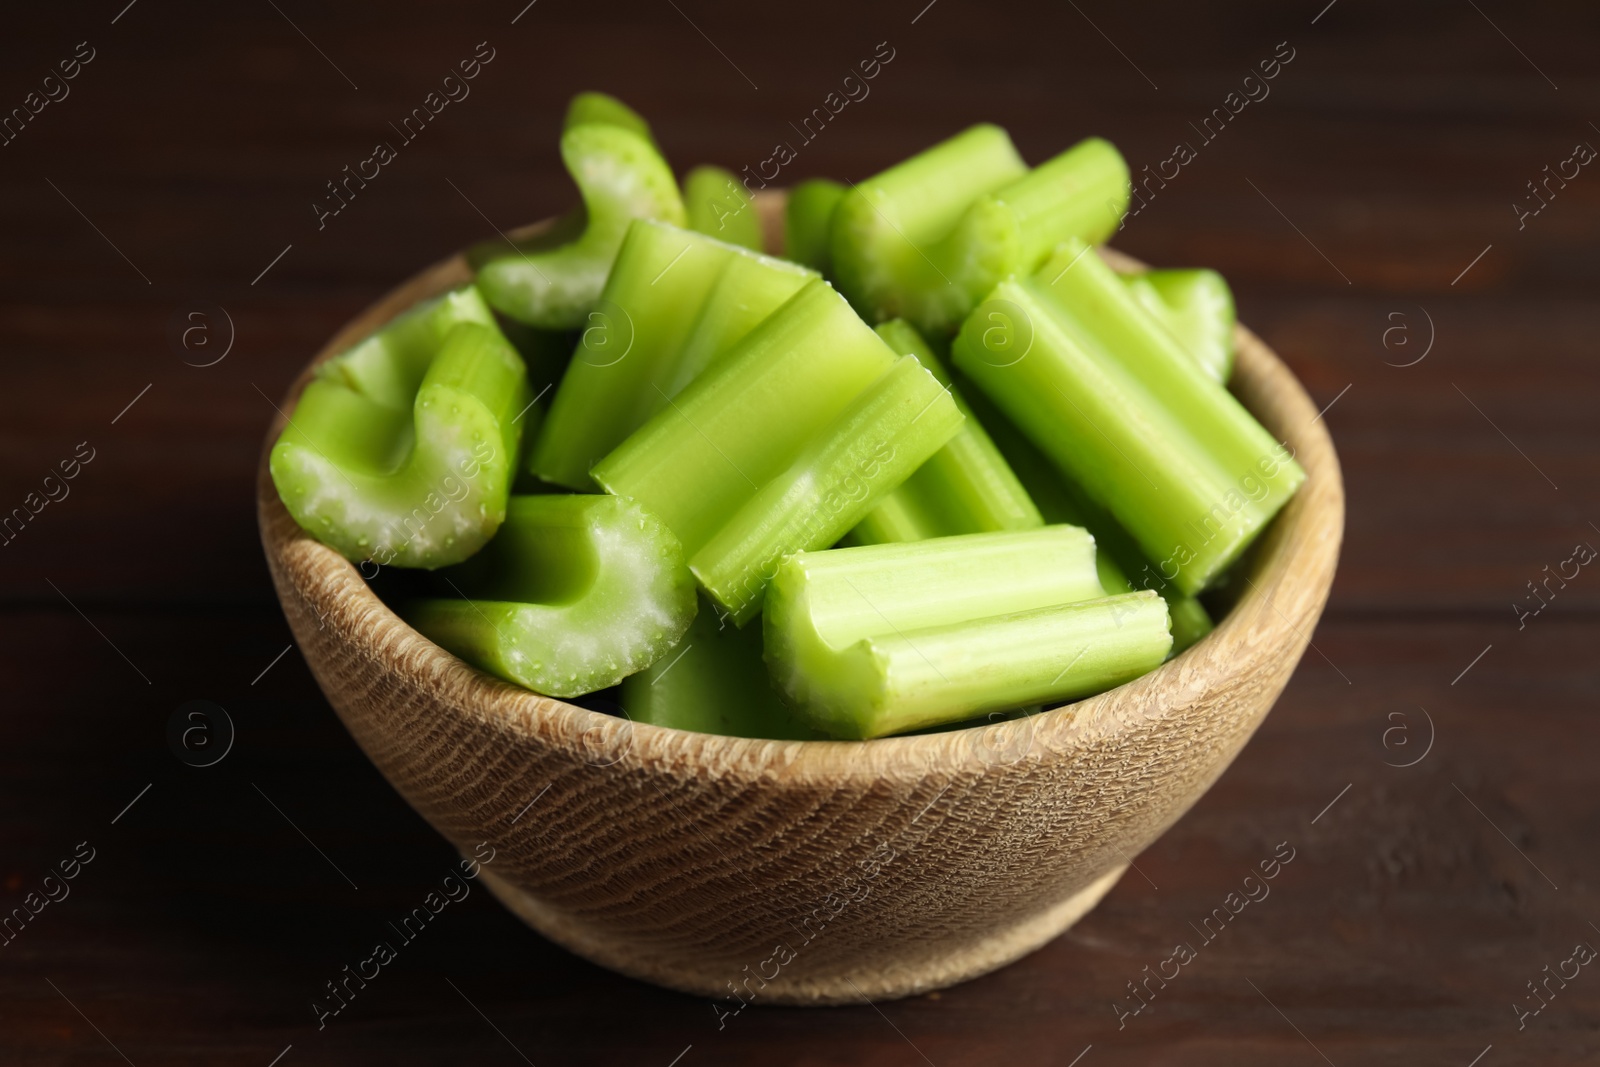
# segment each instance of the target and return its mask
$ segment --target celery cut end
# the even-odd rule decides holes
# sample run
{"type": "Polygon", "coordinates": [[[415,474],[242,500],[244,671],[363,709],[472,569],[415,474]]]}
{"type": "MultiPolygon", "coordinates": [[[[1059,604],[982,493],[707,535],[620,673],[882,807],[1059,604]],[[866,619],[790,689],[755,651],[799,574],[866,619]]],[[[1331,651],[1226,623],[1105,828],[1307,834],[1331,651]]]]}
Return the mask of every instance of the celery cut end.
{"type": "Polygon", "coordinates": [[[421,599],[404,612],[409,622],[436,643],[492,674],[549,696],[570,697],[606,688],[657,661],[683,637],[696,613],[695,589],[676,539],[660,521],[633,502],[609,496],[542,495],[512,498],[500,536],[458,576],[465,599],[421,599]]]}
{"type": "Polygon", "coordinates": [[[522,359],[493,324],[457,320],[430,353],[427,338],[454,320],[455,307],[449,299],[425,307],[421,316],[397,322],[395,335],[382,332],[352,349],[360,362],[347,373],[338,356],[308,385],[269,458],[269,470],[283,503],[303,529],[350,559],[404,567],[435,568],[467,559],[492,537],[502,521],[520,433],[513,414],[525,401],[527,387],[522,359]],[[414,391],[401,410],[399,390],[408,384],[414,391]],[[374,388],[380,400],[364,394],[362,387],[374,388]]]}
{"type": "Polygon", "coordinates": [[[543,247],[548,239],[536,238],[507,250],[503,242],[481,246],[472,257],[478,262],[477,284],[492,307],[511,318],[544,329],[573,329],[582,325],[588,312],[594,307],[630,222],[636,218],[657,219],[681,226],[686,220],[686,211],[670,169],[650,139],[624,126],[593,121],[568,128],[561,139],[563,161],[578,187],[584,204],[584,230],[576,239],[553,248],[543,247]]]}
{"type": "Polygon", "coordinates": [[[963,720],[989,711],[1085,696],[1118,685],[1159,665],[1172,643],[1165,601],[1151,590],[1106,597],[1095,572],[1093,539],[1079,528],[1060,526],[1016,533],[978,535],[799,554],[782,561],[771,584],[765,615],[766,658],[778,686],[809,721],[839,737],[869,738],[963,720]]]}

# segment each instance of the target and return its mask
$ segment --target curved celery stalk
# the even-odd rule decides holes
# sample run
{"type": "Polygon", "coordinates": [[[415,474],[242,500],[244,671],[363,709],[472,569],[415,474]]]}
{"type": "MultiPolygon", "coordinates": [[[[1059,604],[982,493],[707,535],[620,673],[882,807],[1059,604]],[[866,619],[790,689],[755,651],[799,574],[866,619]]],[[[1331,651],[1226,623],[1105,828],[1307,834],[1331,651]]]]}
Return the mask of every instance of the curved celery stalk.
{"type": "Polygon", "coordinates": [[[1291,455],[1145,311],[1114,272],[1081,242],[1071,241],[1036,276],[1008,280],[970,317],[953,347],[955,361],[1051,460],[1119,520],[1165,577],[1187,595],[1198,592],[1240,554],[1305,479],[1291,455]]]}
{"type": "Polygon", "coordinates": [[[653,134],[646,120],[631,108],[614,97],[600,92],[586,91],[576,94],[570,102],[563,124],[563,130],[586,124],[607,124],[627,129],[654,145],[653,134]]]}
{"type": "Polygon", "coordinates": [[[684,181],[683,195],[690,229],[757,252],[763,249],[762,225],[749,192],[730,171],[714,166],[699,166],[690,171],[684,181]]]}
{"type": "Polygon", "coordinates": [[[551,403],[549,414],[530,452],[529,468],[544,481],[576,489],[594,489],[590,468],[668,403],[689,382],[816,276],[814,271],[672,226],[641,220],[631,226],[603,291],[551,403]]]}
{"type": "Polygon", "coordinates": [[[651,667],[622,681],[620,701],[631,720],[677,729],[735,737],[806,740],[824,736],[799,720],[781,699],[762,660],[762,631],[755,627],[739,628],[719,619],[715,611],[702,607],[691,627],[678,644],[651,667]]]}
{"type": "Polygon", "coordinates": [[[875,330],[895,352],[916,357],[950,393],[966,421],[946,445],[873,509],[850,533],[854,544],[875,544],[999,530],[1033,528],[1044,524],[1040,512],[965,400],[930,347],[910,323],[896,319],[879,325],[875,330]]]}
{"type": "Polygon", "coordinates": [[[811,179],[798,184],[789,192],[785,206],[783,254],[789,259],[828,274],[831,264],[831,229],[834,210],[846,191],[843,184],[827,179],[811,179]]]}
{"type": "Polygon", "coordinates": [[[1029,172],[1003,129],[980,124],[851,189],[840,201],[832,216],[832,266],[841,290],[869,320],[903,317],[930,334],[950,333],[993,286],[1011,273],[1033,270],[1060,241],[1074,237],[1097,243],[1116,229],[1128,199],[1128,170],[1118,151],[1106,141],[1090,138],[1029,172]]]}
{"type": "Polygon", "coordinates": [[[655,662],[683,636],[697,612],[694,585],[675,537],[653,516],[631,501],[601,495],[535,495],[512,497],[500,535],[456,577],[468,599],[426,599],[412,603],[403,614],[416,629],[445,648],[490,673],[548,696],[570,697],[606,688],[655,662]]]}
{"type": "Polygon", "coordinates": [[[468,558],[493,536],[503,517],[521,431],[515,415],[526,406],[524,362],[494,324],[477,293],[464,289],[413,311],[324,366],[304,392],[270,456],[269,469],[284,505],[304,529],[348,558],[404,567],[436,568],[468,558]]]}
{"type": "Polygon", "coordinates": [[[1163,269],[1122,276],[1141,304],[1166,325],[1206,371],[1220,382],[1226,382],[1231,374],[1234,353],[1233,335],[1236,318],[1234,300],[1226,281],[1218,272],[1206,269],[1163,269]]]}
{"type": "Polygon", "coordinates": [[[869,738],[962,720],[992,710],[1081,697],[1118,685],[1159,665],[1170,644],[1164,600],[1149,590],[1106,598],[1097,578],[1093,537],[1077,527],[1053,526],[1034,530],[982,534],[797,554],[782,561],[769,589],[764,621],[766,658],[780,688],[808,720],[838,737],[869,738]]]}
{"type": "MultiPolygon", "coordinates": [[[[610,119],[595,121],[609,110],[593,103],[579,106],[576,100],[560,143],[562,158],[582,197],[581,235],[551,247],[552,235],[541,235],[506,248],[504,242],[482,244],[471,254],[477,269],[477,284],[492,307],[511,318],[546,329],[578,328],[596,302],[630,223],[635,218],[657,219],[681,225],[686,213],[672,172],[650,138],[630,122],[619,125],[610,119]]],[[[580,223],[576,215],[554,232],[565,237],[580,223]]]]}
{"type": "Polygon", "coordinates": [[[704,588],[742,622],[759,609],[769,561],[784,553],[830,544],[956,432],[962,417],[942,387],[913,360],[899,366],[895,355],[825,282],[812,281],[693,382],[666,407],[593,468],[593,478],[609,492],[638,499],[678,535],[704,588]]]}
{"type": "Polygon", "coordinates": [[[1208,610],[1195,597],[1183,594],[1145,559],[1138,545],[1108,511],[1090,499],[1082,488],[1061,474],[981,393],[970,400],[990,432],[993,440],[1047,523],[1065,523],[1086,528],[1096,539],[1096,565],[1101,584],[1108,594],[1128,593],[1143,588],[1154,588],[1167,602],[1173,640],[1171,655],[1178,655],[1214,629],[1208,610]]]}

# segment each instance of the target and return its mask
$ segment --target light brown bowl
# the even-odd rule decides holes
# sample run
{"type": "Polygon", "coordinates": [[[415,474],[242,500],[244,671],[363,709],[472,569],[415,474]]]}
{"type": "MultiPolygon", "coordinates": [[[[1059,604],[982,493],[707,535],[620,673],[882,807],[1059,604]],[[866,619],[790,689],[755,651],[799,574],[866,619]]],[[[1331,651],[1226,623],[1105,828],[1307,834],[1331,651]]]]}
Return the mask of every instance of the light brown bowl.
{"type": "MultiPolygon", "coordinates": [[[[631,976],[727,1003],[828,1004],[904,996],[957,983],[1005,965],[1052,940],[1096,904],[1138,854],[1183,814],[1221,774],[1267,714],[1303,653],[1332,583],[1343,526],[1343,489],[1335,451],[1311,400],[1271,350],[1241,326],[1233,389],[1274,435],[1290,444],[1310,477],[1261,540],[1241,599],[1211,635],[1163,667],[1113,691],[1029,718],[955,732],[857,742],[799,742],[735,739],[636,724],[522,690],[477,671],[416,633],[370,591],[355,566],[304,533],[281,505],[262,456],[258,482],[259,521],[265,552],[284,611],[311,670],[352,735],[395,787],[436,829],[466,853],[485,840],[496,850],[483,876],[494,893],[532,928],[588,959],[631,976]]],[[[470,279],[458,255],[400,285],[339,332],[310,365],[337,354],[411,304],[470,279]]],[[[769,196],[760,206],[771,235],[781,201],[769,196]]],[[[282,408],[292,412],[311,367],[292,386],[282,408]]],[[[1134,262],[1108,251],[1112,264],[1128,269],[1134,262]]],[[[281,415],[268,433],[268,449],[283,427],[281,415]]]]}

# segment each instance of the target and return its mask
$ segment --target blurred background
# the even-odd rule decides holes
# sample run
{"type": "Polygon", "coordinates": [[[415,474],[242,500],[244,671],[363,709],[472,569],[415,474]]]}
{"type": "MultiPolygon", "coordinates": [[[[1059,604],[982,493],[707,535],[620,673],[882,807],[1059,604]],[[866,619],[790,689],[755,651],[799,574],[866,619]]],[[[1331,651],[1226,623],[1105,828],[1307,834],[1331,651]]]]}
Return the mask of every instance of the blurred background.
{"type": "Polygon", "coordinates": [[[1600,940],[1595,642],[1600,636],[1600,579],[1570,562],[1600,542],[1596,282],[1600,282],[1599,9],[1578,3],[1136,3],[819,2],[772,7],[694,0],[461,4],[100,1],[5,12],[0,50],[0,510],[32,515],[0,533],[0,912],[28,903],[34,918],[0,936],[0,1059],[9,1064],[661,1064],[1347,1064],[1578,1064],[1600,1056],[1600,978],[1572,960],[1600,940]],[[1076,928],[1038,953],[990,977],[908,1001],[825,1010],[755,1008],[720,1029],[708,1003],[614,976],[538,938],[481,893],[455,907],[321,1031],[309,1005],[394,915],[412,907],[455,856],[354,748],[293,648],[261,558],[252,499],[263,432],[289,382],[327,337],[388,288],[466,244],[572,206],[555,143],[567,98],[588,87],[615,93],[646,115],[674,166],[759,167],[782,141],[798,150],[774,185],[816,176],[861,179],[978,120],[1003,124],[1034,163],[1093,133],[1113,140],[1141,175],[1186,143],[1195,151],[1115,240],[1154,265],[1216,267],[1232,282],[1242,319],[1277,349],[1321,407],[1343,460],[1350,507],[1342,565],[1327,614],[1278,709],[1222,780],[1076,928]],[[1135,1018],[1112,1006],[1282,841],[1297,850],[1292,867],[1135,1018]],[[471,86],[408,142],[392,129],[467,56],[493,54],[471,86]],[[209,767],[178,759],[168,724],[196,699],[231,746],[209,767]],[[872,56],[880,74],[809,143],[793,128],[872,56]],[[398,155],[332,217],[313,207],[381,140],[398,155]],[[76,857],[69,894],[40,904],[43,877],[76,857]],[[1251,92],[1219,134],[1201,120],[1251,92]]]}

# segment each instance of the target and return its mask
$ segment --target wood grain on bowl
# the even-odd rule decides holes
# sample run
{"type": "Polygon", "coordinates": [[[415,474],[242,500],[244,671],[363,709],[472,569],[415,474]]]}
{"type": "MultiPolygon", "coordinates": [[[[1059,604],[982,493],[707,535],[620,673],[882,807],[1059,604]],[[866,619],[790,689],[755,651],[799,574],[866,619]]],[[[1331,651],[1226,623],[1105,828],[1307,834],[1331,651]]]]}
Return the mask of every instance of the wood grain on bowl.
{"type": "MultiPolygon", "coordinates": [[[[1108,693],[1024,719],[945,733],[862,742],[781,742],[720,737],[640,725],[521,690],[476,671],[417,634],[370,590],[355,566],[302,532],[279,502],[262,457],[258,481],[259,527],[276,588],[299,645],[332,706],[384,775],[432,825],[464,851],[485,840],[496,849],[487,882],[509,908],[544,935],[607,967],[662,985],[727,1001],[720,1010],[737,1011],[741,1002],[824,1004],[903,996],[951,984],[1002,966],[1054,938],[1098,902],[1133,857],[1183,814],[1220,775],[1270,710],[1308,643],[1332,583],[1343,527],[1343,488],[1335,451],[1314,406],[1292,374],[1256,336],[1240,326],[1233,390],[1307,470],[1307,482],[1262,537],[1247,564],[1240,599],[1212,634],[1156,671],[1108,693]]],[[[329,358],[417,301],[469,279],[466,263],[456,256],[407,281],[341,330],[311,364],[329,358]]],[[[781,198],[762,197],[768,237],[776,234],[781,198]]],[[[309,366],[282,405],[290,418],[309,366]]],[[[1138,264],[1109,250],[1103,254],[1121,270],[1138,264]]],[[[267,448],[282,429],[282,414],[268,433],[267,448]]]]}

